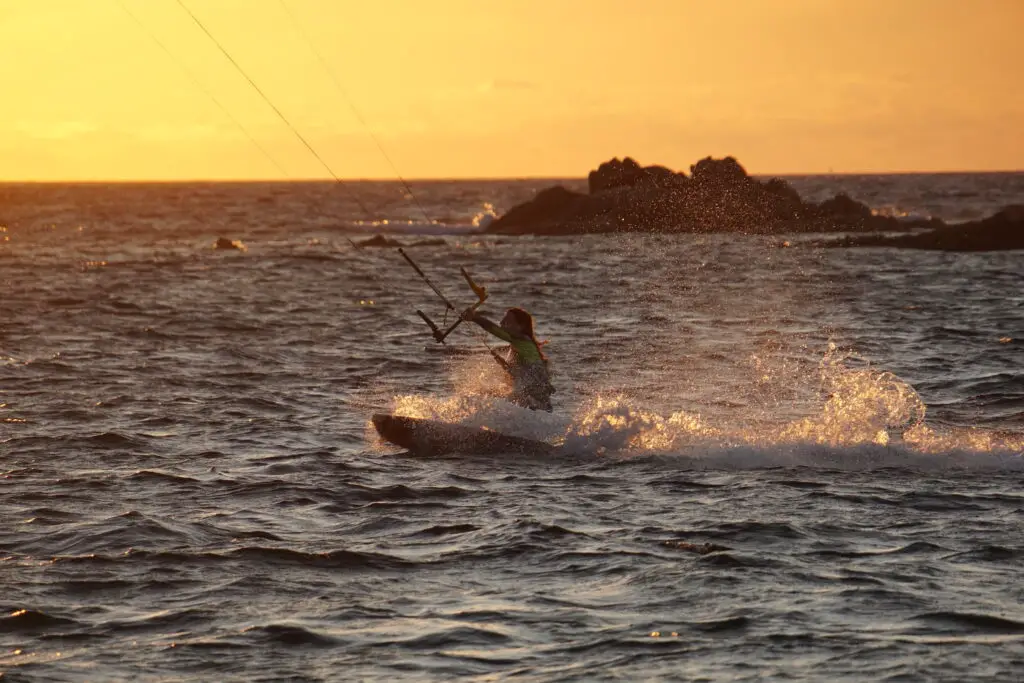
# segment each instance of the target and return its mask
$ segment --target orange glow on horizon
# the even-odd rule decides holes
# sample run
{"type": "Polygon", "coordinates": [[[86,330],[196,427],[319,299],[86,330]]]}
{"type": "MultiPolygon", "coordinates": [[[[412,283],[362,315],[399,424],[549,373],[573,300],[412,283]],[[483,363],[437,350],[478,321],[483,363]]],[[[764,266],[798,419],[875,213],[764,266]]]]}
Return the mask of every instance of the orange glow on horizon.
{"type": "MultiPolygon", "coordinates": [[[[779,0],[769,3],[734,0],[706,3],[654,0],[630,5],[613,0],[483,3],[473,0],[373,0],[183,0],[338,177],[354,178],[580,177],[613,155],[684,170],[700,157],[734,155],[752,174],[1024,169],[1024,89],[1019,86],[1024,60],[1024,2],[991,0],[980,6],[948,0],[779,0]]],[[[0,54],[6,105],[0,109],[0,180],[330,179],[323,166],[174,0],[0,0],[0,54]]]]}

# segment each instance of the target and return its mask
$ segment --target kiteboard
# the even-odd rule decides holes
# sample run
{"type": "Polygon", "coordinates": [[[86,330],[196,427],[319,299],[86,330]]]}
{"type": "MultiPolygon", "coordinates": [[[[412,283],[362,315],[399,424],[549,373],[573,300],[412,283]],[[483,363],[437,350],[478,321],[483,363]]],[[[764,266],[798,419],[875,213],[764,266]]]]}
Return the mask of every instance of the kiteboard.
{"type": "Polygon", "coordinates": [[[372,422],[379,435],[388,442],[406,449],[415,455],[437,456],[455,453],[478,455],[518,455],[541,456],[554,454],[558,449],[549,443],[505,434],[481,427],[472,427],[432,420],[379,413],[372,415],[372,422]]]}
{"type": "MultiPolygon", "coordinates": [[[[482,427],[472,427],[439,421],[380,413],[375,413],[371,420],[377,432],[385,441],[403,448],[416,455],[437,456],[454,453],[478,455],[524,455],[541,456],[553,454],[560,449],[549,443],[505,434],[482,427]]],[[[475,283],[466,268],[460,268],[461,273],[476,297],[476,301],[467,308],[447,327],[440,326],[424,312],[417,308],[416,312],[429,327],[435,342],[445,346],[447,339],[463,321],[472,319],[474,313],[488,298],[487,289],[475,283]]],[[[459,311],[401,247],[397,251],[444,303],[447,323],[447,313],[459,311]]],[[[508,360],[484,342],[485,349],[511,374],[508,360]]],[[[443,346],[452,354],[466,353],[462,348],[443,346]]]]}

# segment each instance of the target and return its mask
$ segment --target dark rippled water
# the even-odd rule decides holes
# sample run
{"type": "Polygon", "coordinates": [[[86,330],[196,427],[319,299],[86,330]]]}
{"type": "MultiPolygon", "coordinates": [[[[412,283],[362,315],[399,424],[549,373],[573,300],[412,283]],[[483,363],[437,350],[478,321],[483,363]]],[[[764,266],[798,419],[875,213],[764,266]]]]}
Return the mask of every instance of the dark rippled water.
{"type": "MultiPolygon", "coordinates": [[[[1024,288],[1021,253],[961,254],[883,250],[776,249],[764,238],[736,236],[615,236],[497,239],[466,234],[471,219],[492,205],[499,212],[545,183],[417,184],[416,197],[441,225],[421,225],[396,185],[0,187],[0,285],[0,558],[0,669],[10,681],[213,680],[950,680],[1019,681],[1024,670],[1024,288]],[[530,413],[485,395],[494,375],[478,338],[462,332],[453,354],[436,350],[414,310],[442,313],[431,293],[392,250],[353,249],[347,239],[374,230],[446,233],[441,244],[409,251],[454,297],[469,300],[456,269],[465,265],[492,291],[492,309],[521,304],[534,311],[556,374],[558,409],[551,415],[530,413]],[[475,424],[564,443],[568,454],[553,460],[469,455],[435,460],[412,458],[375,441],[367,420],[377,409],[475,424]],[[213,251],[217,235],[243,240],[248,251],[213,251]]],[[[954,218],[987,212],[992,200],[1021,201],[1020,176],[800,179],[808,193],[852,182],[877,206],[954,218]]]]}

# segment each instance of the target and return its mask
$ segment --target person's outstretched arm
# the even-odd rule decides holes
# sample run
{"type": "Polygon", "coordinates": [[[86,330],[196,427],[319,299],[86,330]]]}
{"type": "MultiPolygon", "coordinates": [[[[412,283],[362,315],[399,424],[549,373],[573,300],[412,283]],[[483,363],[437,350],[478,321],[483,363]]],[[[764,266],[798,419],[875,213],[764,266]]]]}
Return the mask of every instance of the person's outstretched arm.
{"type": "Polygon", "coordinates": [[[463,320],[476,323],[486,331],[502,340],[506,342],[513,342],[512,336],[503,328],[482,315],[470,311],[468,314],[463,314],[463,320]]]}

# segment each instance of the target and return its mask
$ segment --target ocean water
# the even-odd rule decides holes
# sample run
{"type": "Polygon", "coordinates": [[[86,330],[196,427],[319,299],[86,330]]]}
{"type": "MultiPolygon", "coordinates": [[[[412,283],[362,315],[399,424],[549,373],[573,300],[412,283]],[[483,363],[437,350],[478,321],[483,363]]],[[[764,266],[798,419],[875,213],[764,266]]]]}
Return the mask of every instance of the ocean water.
{"type": "MultiPolygon", "coordinates": [[[[605,235],[577,238],[489,237],[470,230],[548,184],[544,180],[414,183],[411,200],[400,183],[0,186],[0,603],[0,670],[4,681],[679,680],[1020,681],[1024,665],[1024,273],[1021,252],[961,254],[880,249],[820,250],[742,235],[605,235]],[[462,329],[447,350],[433,343],[415,309],[443,318],[441,303],[393,249],[354,249],[349,240],[384,231],[411,243],[427,232],[442,242],[408,251],[449,297],[468,304],[472,297],[457,271],[463,265],[491,291],[488,312],[519,304],[533,311],[554,371],[556,410],[550,415],[521,410],[491,395],[498,377],[480,336],[462,329]],[[368,419],[377,410],[440,419],[563,443],[566,455],[552,459],[470,454],[436,459],[414,458],[377,440],[368,419]],[[242,241],[245,251],[211,249],[219,236],[242,241]]],[[[791,179],[809,197],[845,190],[882,211],[967,220],[1024,200],[1022,174],[825,177],[791,179]]]]}

